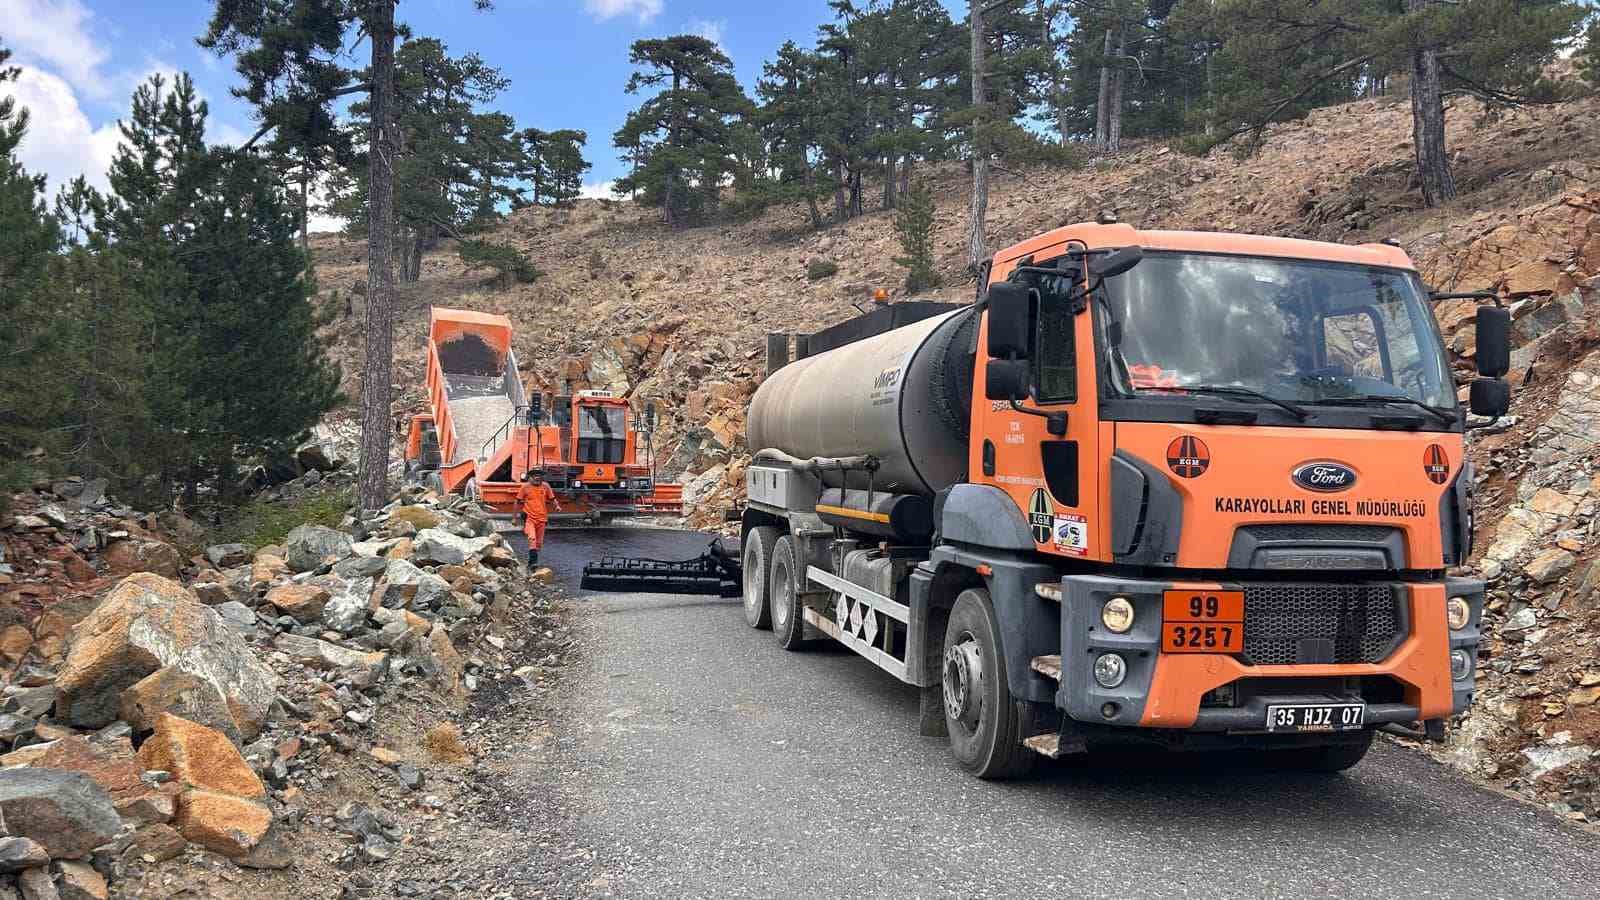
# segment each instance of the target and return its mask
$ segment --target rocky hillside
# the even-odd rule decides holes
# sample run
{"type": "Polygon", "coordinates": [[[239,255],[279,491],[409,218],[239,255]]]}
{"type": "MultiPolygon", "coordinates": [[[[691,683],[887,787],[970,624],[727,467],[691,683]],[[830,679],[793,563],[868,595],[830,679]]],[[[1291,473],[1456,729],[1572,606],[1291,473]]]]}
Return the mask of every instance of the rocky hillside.
{"type": "MultiPolygon", "coordinates": [[[[1600,662],[1594,515],[1600,494],[1593,449],[1600,438],[1600,358],[1593,320],[1600,296],[1600,106],[1597,97],[1488,115],[1474,100],[1452,100],[1448,118],[1461,199],[1443,209],[1423,209],[1411,178],[1410,108],[1402,97],[1386,97],[1318,111],[1303,122],[1274,126],[1257,154],[1240,159],[1226,146],[1201,159],[1150,144],[1079,170],[1001,170],[991,197],[989,240],[996,247],[1106,211],[1142,227],[1231,230],[1351,242],[1395,238],[1414,256],[1430,284],[1442,289],[1498,288],[1515,306],[1515,415],[1496,433],[1472,438],[1480,478],[1479,567],[1498,579],[1481,670],[1481,702],[1458,731],[1451,758],[1476,774],[1540,797],[1574,817],[1600,816],[1600,662]]],[[[430,303],[507,313],[519,327],[516,350],[529,383],[552,390],[566,381],[659,401],[665,417],[659,457],[688,482],[693,523],[709,525],[736,494],[744,466],[743,410],[761,375],[766,332],[813,330],[847,317],[879,287],[895,290],[903,276],[888,214],[878,213],[813,234],[800,207],[775,209],[748,223],[671,233],[654,213],[623,202],[581,201],[569,209],[520,211],[492,237],[526,251],[546,275],[533,284],[495,291],[445,249],[426,259],[421,282],[403,288],[397,340],[400,413],[421,408],[424,331],[430,303]],[[837,274],[810,281],[807,266],[817,259],[837,264],[837,274]]],[[[939,300],[969,298],[974,288],[964,269],[966,178],[958,165],[927,170],[938,204],[939,300]]],[[[316,243],[320,282],[330,303],[342,309],[364,281],[363,246],[326,236],[316,243]]],[[[360,354],[360,297],[329,330],[353,387],[360,354]]],[[[1472,350],[1472,302],[1444,305],[1439,316],[1465,373],[1472,350]]]]}

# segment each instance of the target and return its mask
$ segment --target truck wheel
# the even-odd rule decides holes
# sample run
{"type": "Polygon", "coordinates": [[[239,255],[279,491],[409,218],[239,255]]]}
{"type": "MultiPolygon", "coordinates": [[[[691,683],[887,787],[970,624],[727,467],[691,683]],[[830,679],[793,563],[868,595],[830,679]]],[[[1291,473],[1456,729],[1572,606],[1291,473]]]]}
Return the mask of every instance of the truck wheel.
{"type": "Polygon", "coordinates": [[[793,536],[785,534],[779,537],[775,543],[771,560],[768,587],[771,626],[778,640],[779,646],[787,650],[800,650],[805,644],[805,628],[800,599],[800,578],[804,576],[799,571],[793,536]]]}
{"type": "Polygon", "coordinates": [[[1368,728],[1354,741],[1328,745],[1269,751],[1267,755],[1268,767],[1282,771],[1333,774],[1345,771],[1359,763],[1370,750],[1374,737],[1374,731],[1368,728]]]}
{"type": "Polygon", "coordinates": [[[743,603],[746,620],[753,629],[771,629],[771,612],[768,599],[768,583],[770,576],[770,566],[775,546],[780,534],[779,529],[772,526],[759,526],[751,529],[746,536],[742,555],[743,603]]]}
{"type": "Polygon", "coordinates": [[[964,768],[983,779],[1002,779],[1023,775],[1031,769],[1037,756],[1021,742],[1035,731],[1038,712],[1034,704],[1017,700],[1010,695],[1006,668],[999,643],[997,626],[988,592],[981,588],[971,588],[960,593],[949,617],[945,633],[942,674],[945,721],[953,754],[964,768]]]}

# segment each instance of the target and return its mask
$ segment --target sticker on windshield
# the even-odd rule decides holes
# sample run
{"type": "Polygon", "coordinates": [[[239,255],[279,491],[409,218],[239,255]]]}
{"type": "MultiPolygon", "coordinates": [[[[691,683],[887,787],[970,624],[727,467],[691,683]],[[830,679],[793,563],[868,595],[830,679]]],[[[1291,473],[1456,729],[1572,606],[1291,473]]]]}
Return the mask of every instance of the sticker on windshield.
{"type": "Polygon", "coordinates": [[[1077,556],[1087,555],[1089,548],[1089,533],[1086,518],[1080,515],[1070,514],[1063,514],[1055,516],[1055,545],[1058,550],[1077,556]]]}
{"type": "Polygon", "coordinates": [[[1450,465],[1447,453],[1440,444],[1431,444],[1425,449],[1423,465],[1424,471],[1430,481],[1436,484],[1445,484],[1449,477],[1450,465]]]}
{"type": "Polygon", "coordinates": [[[1029,523],[1035,542],[1041,544],[1049,544],[1052,539],[1054,520],[1054,508],[1052,498],[1042,489],[1036,489],[1031,496],[1029,510],[1029,523]]]}
{"type": "Polygon", "coordinates": [[[1168,465],[1172,472],[1182,478],[1197,478],[1208,469],[1210,461],[1209,450],[1203,441],[1195,437],[1186,435],[1175,439],[1169,445],[1166,452],[1168,465]]]}

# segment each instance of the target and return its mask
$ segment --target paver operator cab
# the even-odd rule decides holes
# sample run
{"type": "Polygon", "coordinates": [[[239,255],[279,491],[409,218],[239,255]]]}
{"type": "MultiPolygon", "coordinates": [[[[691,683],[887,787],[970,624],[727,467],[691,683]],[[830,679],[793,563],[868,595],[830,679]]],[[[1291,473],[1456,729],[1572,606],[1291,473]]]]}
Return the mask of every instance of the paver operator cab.
{"type": "MultiPolygon", "coordinates": [[[[791,649],[825,634],[922,690],[924,732],[945,732],[960,764],[983,778],[1016,775],[1037,758],[1123,743],[1179,749],[1256,748],[1282,766],[1335,772],[1359,761],[1379,726],[1409,727],[1434,739],[1470,699],[1485,584],[1445,574],[1470,554],[1472,471],[1463,456],[1464,420],[1425,286],[1400,248],[1084,224],[1062,228],[997,253],[975,306],[894,306],[800,340],[792,363],[783,336],[770,346],[776,367],[752,399],[742,547],[745,615],[791,649]]],[[[1496,304],[1479,309],[1473,413],[1499,417],[1508,403],[1509,314],[1496,304]]]]}

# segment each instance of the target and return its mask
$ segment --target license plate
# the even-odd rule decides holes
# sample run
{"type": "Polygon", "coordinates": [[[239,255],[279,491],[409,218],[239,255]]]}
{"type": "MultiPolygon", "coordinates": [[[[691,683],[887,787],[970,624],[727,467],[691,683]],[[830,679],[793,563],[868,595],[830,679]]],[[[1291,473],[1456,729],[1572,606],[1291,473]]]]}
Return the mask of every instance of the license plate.
{"type": "Polygon", "coordinates": [[[1299,732],[1332,732],[1358,730],[1364,727],[1364,703],[1325,703],[1321,704],[1295,704],[1267,705],[1266,730],[1270,732],[1294,733],[1299,732]]]}
{"type": "Polygon", "coordinates": [[[1163,593],[1163,619],[1170,624],[1181,622],[1195,623],[1220,622],[1239,623],[1244,619],[1244,592],[1237,590],[1169,589],[1163,593]]]}
{"type": "Polygon", "coordinates": [[[1239,622],[1205,623],[1191,623],[1173,622],[1169,620],[1163,624],[1163,653],[1194,653],[1235,654],[1242,653],[1244,648],[1243,624],[1239,622]]]}

